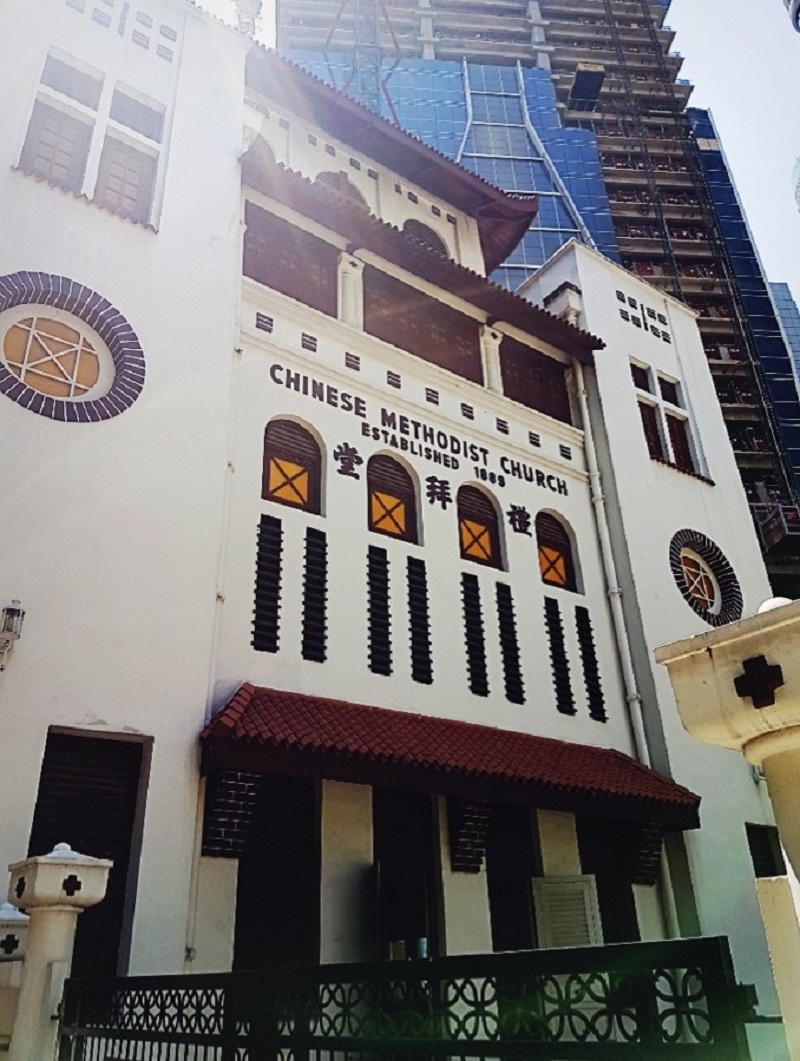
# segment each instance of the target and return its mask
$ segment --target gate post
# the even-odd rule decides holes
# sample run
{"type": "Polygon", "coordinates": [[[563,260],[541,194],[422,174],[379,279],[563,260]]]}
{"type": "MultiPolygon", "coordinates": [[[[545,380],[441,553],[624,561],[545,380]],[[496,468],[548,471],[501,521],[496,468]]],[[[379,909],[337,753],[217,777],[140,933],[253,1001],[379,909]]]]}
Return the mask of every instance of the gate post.
{"type": "Polygon", "coordinates": [[[7,1061],[46,1061],[54,1056],[57,1031],[57,1011],[71,963],[78,914],[85,908],[94,905],[103,899],[112,862],[73,852],[68,844],[59,844],[47,855],[34,857],[10,865],[9,902],[30,914],[27,943],[15,1020],[7,1061]]]}

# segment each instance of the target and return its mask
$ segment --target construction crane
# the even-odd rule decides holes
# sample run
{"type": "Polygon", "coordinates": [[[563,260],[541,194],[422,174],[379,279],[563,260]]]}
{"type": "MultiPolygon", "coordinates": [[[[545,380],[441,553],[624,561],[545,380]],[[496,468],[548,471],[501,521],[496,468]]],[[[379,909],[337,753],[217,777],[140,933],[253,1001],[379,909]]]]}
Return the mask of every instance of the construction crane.
{"type": "Polygon", "coordinates": [[[382,18],[393,41],[396,55],[400,54],[399,45],[383,0],[342,0],[327,36],[323,50],[327,54],[337,30],[343,27],[348,13],[352,21],[352,64],[344,88],[349,94],[376,112],[380,112],[382,97],[389,101],[385,88],[382,67],[383,54],[380,39],[380,23],[382,18]]]}

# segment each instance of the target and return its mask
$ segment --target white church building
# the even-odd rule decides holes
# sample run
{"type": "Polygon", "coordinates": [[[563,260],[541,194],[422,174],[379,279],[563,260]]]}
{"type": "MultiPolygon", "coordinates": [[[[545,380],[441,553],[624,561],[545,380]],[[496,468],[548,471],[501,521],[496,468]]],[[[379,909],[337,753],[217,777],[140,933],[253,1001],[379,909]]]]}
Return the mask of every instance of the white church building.
{"type": "MultiPolygon", "coordinates": [[[[84,976],[211,972],[727,936],[737,979],[755,985],[761,1017],[779,1012],[756,888],[758,876],[784,873],[764,783],[737,754],[697,745],[681,728],[666,672],[652,661],[653,648],[753,613],[771,593],[692,311],[583,246],[568,244],[516,295],[486,279],[526,230],[537,203],[507,195],[184,0],[45,0],[0,14],[0,432],[0,608],[21,601],[25,623],[0,675],[0,860],[4,865],[62,842],[114,862],[107,900],[81,917],[72,972],[84,976]]],[[[752,1023],[747,1034],[754,1059],[786,1057],[779,1024],[752,1023]]]]}

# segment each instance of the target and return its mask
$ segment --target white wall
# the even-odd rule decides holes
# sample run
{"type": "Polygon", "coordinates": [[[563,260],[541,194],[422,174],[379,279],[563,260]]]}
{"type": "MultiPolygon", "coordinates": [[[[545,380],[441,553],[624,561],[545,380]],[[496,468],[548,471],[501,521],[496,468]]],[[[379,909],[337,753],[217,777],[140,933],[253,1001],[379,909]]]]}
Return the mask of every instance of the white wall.
{"type": "MultiPolygon", "coordinates": [[[[220,636],[215,703],[222,704],[245,677],[254,683],[480,723],[631,751],[582,451],[582,432],[491,393],[254,283],[246,282],[242,319],[242,358],[235,402],[236,438],[224,578],[224,618],[220,636]],[[397,451],[362,432],[381,425],[381,408],[411,417],[486,449],[486,469],[500,474],[501,459],[522,462],[566,483],[567,495],[506,475],[504,486],[490,486],[504,514],[512,503],[527,506],[533,518],[542,508],[558,511],[575,530],[584,593],[577,594],[541,584],[534,537],[513,533],[506,520],[507,571],[496,571],[459,559],[455,506],[430,505],[425,496],[425,479],[432,474],[449,480],[453,499],[460,484],[477,482],[473,462],[460,458],[457,470],[397,451]],[[322,516],[312,516],[260,499],[262,446],[265,424],[278,414],[297,418],[322,438],[326,452],[322,516]],[[406,457],[420,484],[421,545],[409,545],[368,531],[366,519],[366,461],[378,451],[406,457]],[[262,512],[280,518],[284,527],[280,649],[276,654],[257,652],[250,647],[257,529],[262,512]],[[329,541],[328,658],[324,664],[302,661],[300,642],[303,528],[308,524],[325,530],[329,541]],[[370,672],[367,662],[366,555],[370,544],[386,549],[390,556],[394,669],[390,679],[370,672]],[[410,554],[427,560],[434,678],[430,687],[411,681],[404,562],[410,554]],[[490,687],[489,697],[474,696],[468,689],[461,611],[460,572],[477,574],[482,588],[490,687]],[[497,580],[512,586],[526,693],[524,706],[505,700],[494,590],[497,580]],[[570,660],[577,713],[573,718],[556,710],[543,617],[543,596],[559,598],[570,660]],[[589,719],[574,623],[575,605],[586,605],[592,617],[609,718],[606,724],[589,719]],[[363,400],[365,416],[356,416],[274,382],[269,372],[274,364],[324,381],[363,400]],[[358,480],[339,475],[331,453],[342,441],[354,445],[364,460],[358,480]],[[274,318],[273,335],[258,331],[254,325],[257,310],[274,318]],[[317,336],[317,353],[301,351],[301,332],[317,336]],[[361,356],[360,372],[344,369],[345,351],[361,356]],[[402,390],[386,386],[386,369],[401,373],[402,390]],[[424,401],[426,386],[441,392],[438,407],[424,401]],[[474,406],[476,418],[471,422],[459,413],[463,401],[474,406]],[[494,426],[498,416],[509,421],[509,436],[502,436],[494,426]],[[541,434],[541,449],[528,445],[528,431],[541,434]],[[560,456],[559,445],[570,447],[572,460],[560,456]]],[[[285,381],[286,371],[276,370],[276,379],[285,381]]]]}
{"type": "MultiPolygon", "coordinates": [[[[604,339],[607,347],[596,355],[596,377],[603,422],[595,428],[604,437],[612,467],[603,468],[605,491],[619,504],[610,508],[621,578],[625,587],[627,616],[639,616],[640,630],[631,625],[640,677],[654,750],[658,756],[658,728],[663,730],[669,768],[674,779],[702,796],[700,830],[685,834],[702,933],[729,936],[739,977],[757,983],[763,1012],[775,1012],[775,998],[744,823],[771,821],[751,769],[740,755],[698,744],[682,728],[665,668],[657,667],[651,658],[654,647],[709,629],[706,623],[684,601],[674,581],[668,561],[669,542],[676,531],[687,527],[705,534],[719,546],[736,572],[744,601],[743,615],[753,614],[763,600],[771,596],[761,553],[692,311],[588,249],[571,244],[556,255],[531,282],[526,296],[536,303],[566,280],[577,285],[582,293],[581,325],[604,339]],[[629,366],[632,358],[681,381],[686,403],[712,485],[649,459],[629,366]],[[668,317],[671,345],[620,319],[617,288],[668,317]]],[[[656,757],[656,765],[665,770],[668,763],[656,757]]]]}
{"type": "MultiPolygon", "coordinates": [[[[0,680],[5,737],[0,743],[1,802],[0,863],[25,856],[48,725],[154,736],[139,886],[142,903],[134,927],[132,972],[182,968],[197,787],[196,743],[207,699],[225,470],[239,262],[238,157],[240,149],[244,46],[236,36],[183,3],[163,3],[155,14],[180,27],[183,48],[174,68],[172,122],[158,235],[14,170],[28,121],[29,103],[3,108],[0,123],[0,275],[24,269],[67,275],[107,297],[126,317],[139,337],[148,366],[144,393],[129,410],[106,422],[84,425],[55,422],[28,412],[0,395],[0,469],[4,547],[0,561],[0,594],[21,599],[28,613],[22,639],[0,680]]],[[[58,0],[40,4],[37,17],[4,21],[0,96],[30,102],[50,43],[153,96],[165,87],[164,61],[97,23],[58,0]]]]}

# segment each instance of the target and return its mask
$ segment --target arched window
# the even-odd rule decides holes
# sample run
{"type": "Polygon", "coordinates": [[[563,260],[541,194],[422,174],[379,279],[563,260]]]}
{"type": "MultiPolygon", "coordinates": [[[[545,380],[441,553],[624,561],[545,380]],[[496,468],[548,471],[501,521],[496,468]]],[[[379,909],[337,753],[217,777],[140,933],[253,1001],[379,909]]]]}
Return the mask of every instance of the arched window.
{"type": "Polygon", "coordinates": [[[410,474],[399,462],[388,456],[378,455],[369,459],[367,470],[368,494],[368,525],[370,530],[413,543],[418,542],[415,486],[410,474]]]}
{"type": "Polygon", "coordinates": [[[403,226],[403,232],[411,236],[431,250],[445,257],[450,257],[449,252],[446,244],[442,237],[431,227],[415,219],[408,219],[403,226]]]}
{"type": "Polygon", "coordinates": [[[541,580],[547,584],[573,591],[577,589],[575,569],[570,538],[565,526],[559,519],[546,512],[539,512],[535,522],[541,580]]]}
{"type": "Polygon", "coordinates": [[[292,420],[275,419],[266,426],[265,437],[262,488],[262,498],[313,513],[319,513],[321,508],[320,500],[322,461],[319,445],[309,431],[292,420]]]}
{"type": "Polygon", "coordinates": [[[485,565],[498,568],[502,568],[499,524],[496,508],[488,496],[478,489],[470,486],[462,486],[458,491],[457,502],[460,549],[461,557],[485,565]]]}
{"type": "Polygon", "coordinates": [[[358,187],[349,179],[346,173],[342,172],[325,171],[318,174],[315,181],[333,188],[340,194],[350,199],[355,203],[368,211],[369,206],[365,197],[358,187]]]}

